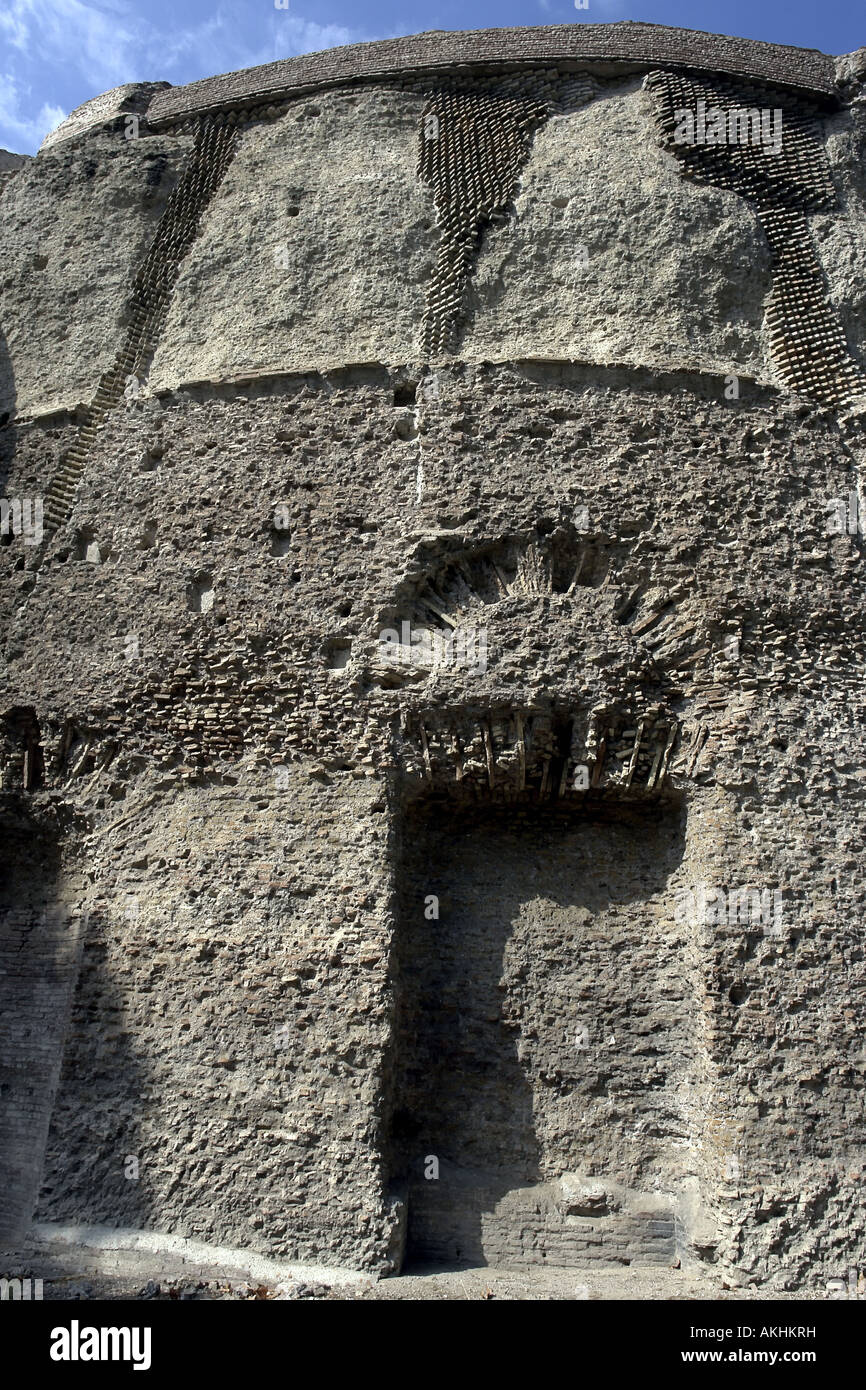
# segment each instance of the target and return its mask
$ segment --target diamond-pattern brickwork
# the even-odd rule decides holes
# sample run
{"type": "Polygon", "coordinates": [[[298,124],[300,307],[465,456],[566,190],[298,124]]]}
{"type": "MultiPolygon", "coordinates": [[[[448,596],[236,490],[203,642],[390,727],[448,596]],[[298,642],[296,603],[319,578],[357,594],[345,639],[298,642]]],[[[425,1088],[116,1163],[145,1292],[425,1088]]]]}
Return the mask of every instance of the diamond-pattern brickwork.
{"type": "Polygon", "coordinates": [[[547,103],[530,90],[535,84],[530,77],[525,95],[510,96],[453,86],[432,92],[423,117],[419,159],[419,176],[431,186],[442,233],[436,268],[428,293],[423,329],[424,352],[438,356],[454,346],[468,278],[483,226],[493,213],[503,211],[514,196],[521,170],[529,152],[533,131],[547,119],[547,103]]]}
{"type": "Polygon", "coordinates": [[[505,78],[445,83],[430,90],[422,121],[418,174],[432,189],[442,238],[433,279],[429,289],[423,327],[424,353],[436,355],[455,349],[468,280],[484,228],[492,216],[503,213],[514,198],[535,130],[554,112],[584,104],[596,92],[596,84],[588,76],[554,79],[545,74],[529,71],[505,78]]]}
{"type": "Polygon", "coordinates": [[[182,260],[198,232],[202,216],[226,172],[234,152],[235,128],[222,117],[206,117],[200,121],[195,145],[187,167],[177,186],[173,189],[151,245],[134,279],[130,301],[130,319],[127,335],[110,369],[103,375],[87,411],[77,439],[49,487],[45,502],[46,531],[54,532],[68,514],[98,430],[106,417],[146,372],[164,322],[182,260]]]}
{"type": "Polygon", "coordinates": [[[709,81],[669,72],[650,73],[645,84],[656,100],[656,117],[662,142],[680,161],[685,177],[739,194],[753,204],[770,246],[774,270],[773,292],[766,312],[772,359],[785,385],[821,403],[837,407],[866,392],[866,377],[851,357],[841,326],[829,302],[823,272],[809,231],[808,214],[837,212],[837,197],[813,107],[774,88],[728,82],[720,78],[709,81]],[[730,142],[731,132],[745,133],[745,126],[732,124],[731,113],[753,110],[769,115],[778,112],[781,123],[778,143],[730,142]],[[681,116],[688,111],[697,122],[699,106],[703,116],[720,111],[724,124],[689,131],[681,116]],[[708,143],[724,129],[726,143],[708,143]],[[683,137],[691,132],[695,143],[687,143],[683,137]]]}

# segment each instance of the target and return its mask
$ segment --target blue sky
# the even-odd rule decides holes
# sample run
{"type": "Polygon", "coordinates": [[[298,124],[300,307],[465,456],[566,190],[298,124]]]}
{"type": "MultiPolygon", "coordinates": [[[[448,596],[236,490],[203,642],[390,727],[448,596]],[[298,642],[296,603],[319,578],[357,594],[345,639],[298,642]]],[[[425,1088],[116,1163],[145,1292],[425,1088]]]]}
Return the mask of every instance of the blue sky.
{"type": "Polygon", "coordinates": [[[332,46],[436,29],[464,29],[520,25],[601,22],[634,19],[757,38],[842,53],[866,44],[866,15],[861,0],[659,0],[589,0],[589,9],[576,11],[572,0],[418,0],[410,6],[391,0],[289,0],[288,10],[278,9],[270,0],[0,0],[0,147],[32,154],[46,133],[81,102],[125,81],[166,80],[174,84],[332,46]]]}

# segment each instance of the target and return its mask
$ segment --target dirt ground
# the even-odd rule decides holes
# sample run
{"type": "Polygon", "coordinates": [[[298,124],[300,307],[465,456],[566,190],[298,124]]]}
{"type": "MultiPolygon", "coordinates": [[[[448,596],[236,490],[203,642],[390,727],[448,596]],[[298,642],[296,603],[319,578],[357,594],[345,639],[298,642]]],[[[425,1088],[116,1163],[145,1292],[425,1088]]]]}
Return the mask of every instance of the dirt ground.
{"type": "Polygon", "coordinates": [[[420,1267],[380,1281],[361,1277],[356,1284],[331,1286],[294,1277],[275,1284],[217,1277],[207,1278],[161,1277],[155,1272],[149,1277],[123,1275],[80,1275],[59,1271],[43,1280],[44,1300],[115,1301],[119,1300],[174,1301],[202,1300],[325,1301],[573,1301],[770,1300],[822,1300],[827,1296],[819,1291],[791,1294],[768,1289],[732,1288],[701,1275],[670,1269],[621,1269],[599,1270],[459,1268],[455,1269],[420,1267]]]}

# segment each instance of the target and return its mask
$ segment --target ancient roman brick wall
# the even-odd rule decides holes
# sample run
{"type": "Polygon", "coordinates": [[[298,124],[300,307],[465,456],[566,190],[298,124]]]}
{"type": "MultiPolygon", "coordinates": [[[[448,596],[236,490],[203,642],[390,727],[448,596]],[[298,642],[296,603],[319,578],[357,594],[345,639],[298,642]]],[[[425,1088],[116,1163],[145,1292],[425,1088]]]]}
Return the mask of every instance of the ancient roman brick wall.
{"type": "MultiPolygon", "coordinates": [[[[92,160],[111,246],[129,226],[127,278],[106,290],[104,348],[74,363],[46,336],[54,377],[49,410],[20,332],[7,332],[5,495],[45,498],[45,538],[4,546],[3,794],[28,832],[7,895],[12,952],[32,863],[49,853],[54,866],[23,949],[38,980],[51,920],[74,924],[56,1000],[66,1052],[55,1038],[39,1100],[47,1115],[38,1221],[166,1232],[285,1257],[388,1270],[409,1255],[521,1263],[712,1262],[732,1280],[798,1288],[845,1272],[862,1243],[862,627],[861,535],[855,520],[862,462],[862,126],[848,88],[818,90],[833,61],[757,48],[738,80],[632,52],[639,73],[593,62],[481,71],[413,72],[293,97],[288,82],[273,110],[156,93],[132,140],[121,108],[5,177],[2,225],[26,263],[55,254],[28,242],[28,200],[52,202],[92,160]],[[773,162],[671,146],[670,116],[681,100],[738,101],[781,109],[796,135],[773,162]],[[163,169],[156,204],[140,201],[151,167],[163,169]]],[[[19,1097],[5,1145],[16,1172],[41,1161],[21,1144],[28,1110],[19,1097]]],[[[34,993],[13,991],[12,1036],[27,1062],[34,993]]],[[[21,1187],[5,1228],[21,1235],[32,1200],[21,1187]]],[[[22,314],[15,280],[5,280],[4,323],[22,314]]],[[[71,255],[90,292],[103,282],[80,262],[71,218],[71,255]]],[[[84,292],[73,331],[95,331],[84,292]]]]}

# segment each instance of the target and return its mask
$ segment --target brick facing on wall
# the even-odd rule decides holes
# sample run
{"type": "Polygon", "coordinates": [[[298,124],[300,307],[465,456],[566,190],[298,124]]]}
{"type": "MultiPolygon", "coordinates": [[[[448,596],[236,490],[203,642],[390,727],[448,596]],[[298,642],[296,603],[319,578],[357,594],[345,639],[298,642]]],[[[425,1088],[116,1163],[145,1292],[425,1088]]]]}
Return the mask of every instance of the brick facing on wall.
{"type": "Polygon", "coordinates": [[[724,72],[771,81],[830,98],[834,93],[833,59],[819,52],[681,29],[624,21],[615,24],[544,26],[456,33],[437,32],[330,50],[203,80],[158,94],[149,107],[148,119],[156,125],[203,111],[280,97],[322,86],[434,69],[484,65],[571,62],[578,66],[599,62],[631,64],[638,68],[665,65],[724,72]]]}
{"type": "Polygon", "coordinates": [[[774,285],[767,322],[772,355],[786,384],[830,406],[846,405],[866,392],[866,376],[852,359],[837,317],[827,302],[826,282],[810,235],[807,214],[837,211],[838,201],[821,136],[811,110],[768,88],[687,78],[674,74],[652,73],[646,84],[657,100],[660,133],[666,147],[681,161],[686,177],[740,194],[757,209],[759,221],[770,244],[774,267],[774,285]],[[677,138],[678,121],[685,112],[696,117],[699,109],[705,113],[720,112],[727,132],[742,133],[742,127],[731,126],[732,115],[751,112],[771,117],[766,133],[777,128],[778,149],[754,140],[757,129],[737,143],[691,143],[677,138]]]}

